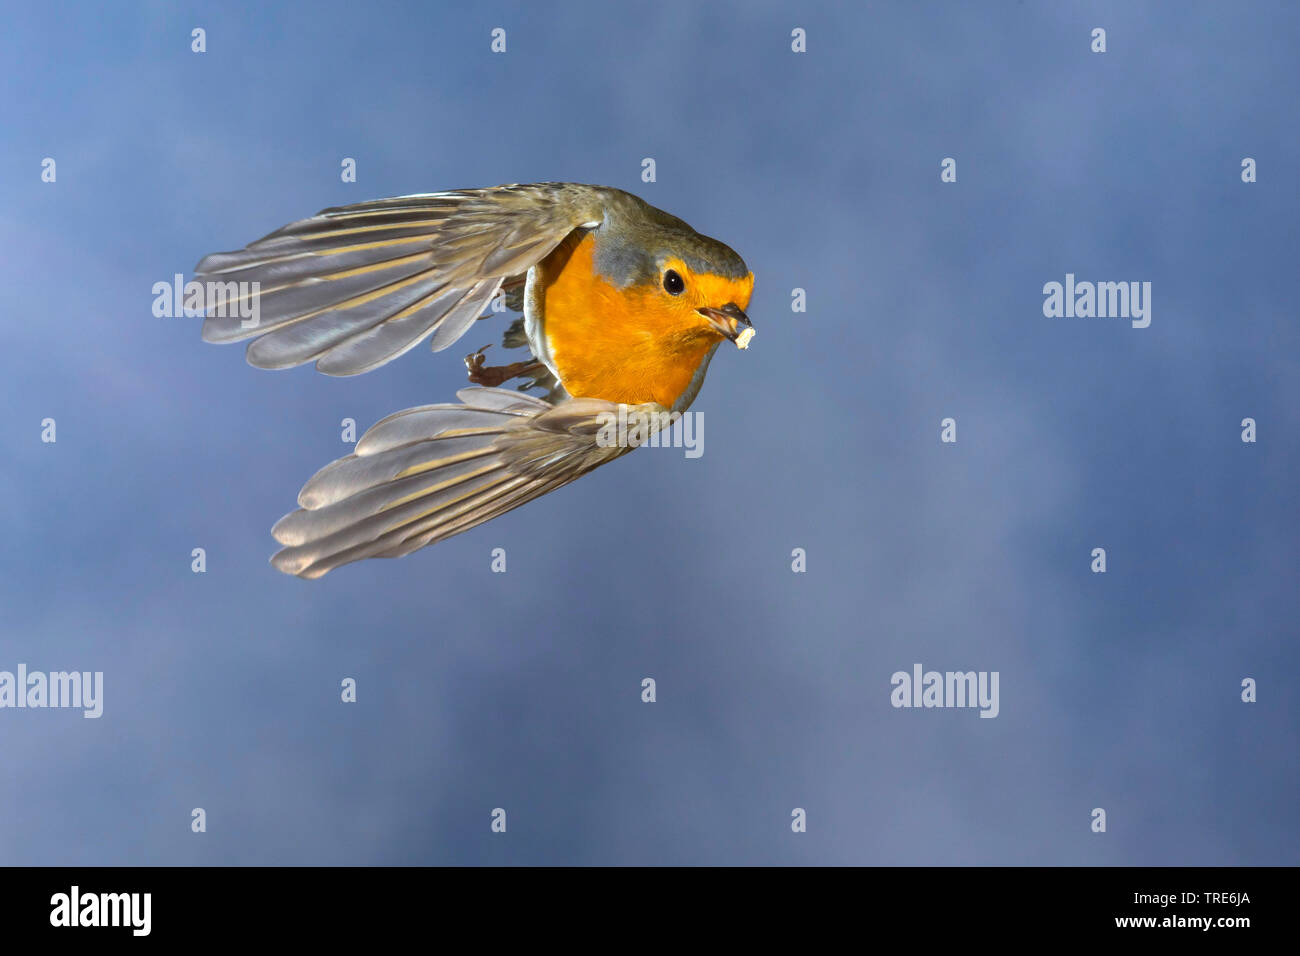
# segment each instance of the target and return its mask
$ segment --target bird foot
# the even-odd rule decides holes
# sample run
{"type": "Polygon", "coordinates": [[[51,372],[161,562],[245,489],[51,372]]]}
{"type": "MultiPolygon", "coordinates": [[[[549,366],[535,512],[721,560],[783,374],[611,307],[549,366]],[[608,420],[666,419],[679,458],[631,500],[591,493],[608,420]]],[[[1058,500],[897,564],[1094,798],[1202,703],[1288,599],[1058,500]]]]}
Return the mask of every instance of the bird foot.
{"type": "Polygon", "coordinates": [[[538,362],[518,362],[503,366],[490,367],[484,365],[485,359],[484,352],[489,346],[485,346],[465,357],[465,362],[468,372],[468,379],[471,383],[486,387],[497,387],[511,379],[525,375],[536,373],[544,367],[538,362]]]}

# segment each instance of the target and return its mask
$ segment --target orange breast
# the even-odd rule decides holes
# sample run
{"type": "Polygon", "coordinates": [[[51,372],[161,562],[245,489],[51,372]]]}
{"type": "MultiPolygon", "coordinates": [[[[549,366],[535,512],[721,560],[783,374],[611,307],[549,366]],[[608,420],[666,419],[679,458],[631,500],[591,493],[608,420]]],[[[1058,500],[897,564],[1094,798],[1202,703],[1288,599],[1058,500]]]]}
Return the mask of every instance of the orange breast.
{"type": "Polygon", "coordinates": [[[552,360],[569,395],[632,404],[654,401],[669,408],[686,389],[715,340],[710,338],[703,323],[667,306],[657,287],[619,289],[594,272],[594,240],[590,233],[577,240],[567,240],[538,265],[538,286],[542,299],[544,330],[552,360]]]}

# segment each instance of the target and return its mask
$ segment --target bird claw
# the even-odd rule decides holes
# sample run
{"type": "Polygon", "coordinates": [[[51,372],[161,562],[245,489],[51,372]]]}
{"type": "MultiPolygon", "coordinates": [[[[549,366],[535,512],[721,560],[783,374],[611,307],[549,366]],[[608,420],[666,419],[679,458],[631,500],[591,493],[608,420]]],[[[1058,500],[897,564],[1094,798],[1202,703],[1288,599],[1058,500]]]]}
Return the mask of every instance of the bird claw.
{"type": "Polygon", "coordinates": [[[468,370],[468,379],[471,383],[486,387],[498,387],[524,370],[520,363],[497,367],[484,366],[485,358],[484,352],[491,345],[485,345],[477,351],[465,357],[465,363],[468,370]]]}
{"type": "Polygon", "coordinates": [[[484,368],[485,357],[484,353],[491,343],[468,355],[464,359],[469,375],[469,380],[479,384],[478,377],[482,375],[484,368]]]}

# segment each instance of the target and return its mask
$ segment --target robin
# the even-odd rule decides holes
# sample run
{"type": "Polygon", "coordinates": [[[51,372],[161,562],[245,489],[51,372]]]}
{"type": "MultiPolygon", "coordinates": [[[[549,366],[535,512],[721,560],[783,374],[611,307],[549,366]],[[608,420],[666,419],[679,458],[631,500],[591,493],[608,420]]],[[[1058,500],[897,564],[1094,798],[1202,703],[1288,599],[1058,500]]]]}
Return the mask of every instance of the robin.
{"type": "Polygon", "coordinates": [[[694,401],[716,348],[725,340],[746,349],[754,331],[746,313],[754,277],[734,250],[629,193],[613,188],[567,183],[538,183],[405,196],[333,208],[284,227],[238,251],[208,255],[196,265],[195,278],[205,287],[203,339],[221,344],[250,338],[246,360],[259,368],[286,368],[312,361],[323,374],[352,376],[383,365],[430,337],[435,352],[453,345],[476,323],[496,296],[522,315],[502,338],[504,347],[527,346],[532,356],[526,361],[488,367],[483,348],[465,358],[473,388],[459,390],[460,404],[432,404],[396,412],[366,431],[351,454],[324,467],[301,488],[296,509],[274,525],[273,535],[283,547],[270,561],[278,570],[310,579],[363,558],[400,556],[464,531],[535,499],[630,451],[694,401]],[[620,412],[635,426],[619,432],[628,440],[608,441],[620,412]],[[539,386],[545,397],[525,394],[539,386]]]}

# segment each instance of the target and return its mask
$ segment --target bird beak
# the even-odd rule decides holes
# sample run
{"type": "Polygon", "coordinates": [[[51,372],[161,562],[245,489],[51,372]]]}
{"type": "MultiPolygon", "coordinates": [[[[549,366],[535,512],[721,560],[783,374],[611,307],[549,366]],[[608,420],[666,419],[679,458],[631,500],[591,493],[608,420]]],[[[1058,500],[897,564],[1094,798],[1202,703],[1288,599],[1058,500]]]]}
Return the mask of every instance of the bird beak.
{"type": "Polygon", "coordinates": [[[719,333],[736,344],[739,349],[747,349],[749,341],[755,334],[752,324],[746,313],[733,303],[729,303],[722,308],[702,307],[697,309],[719,333]]]}

